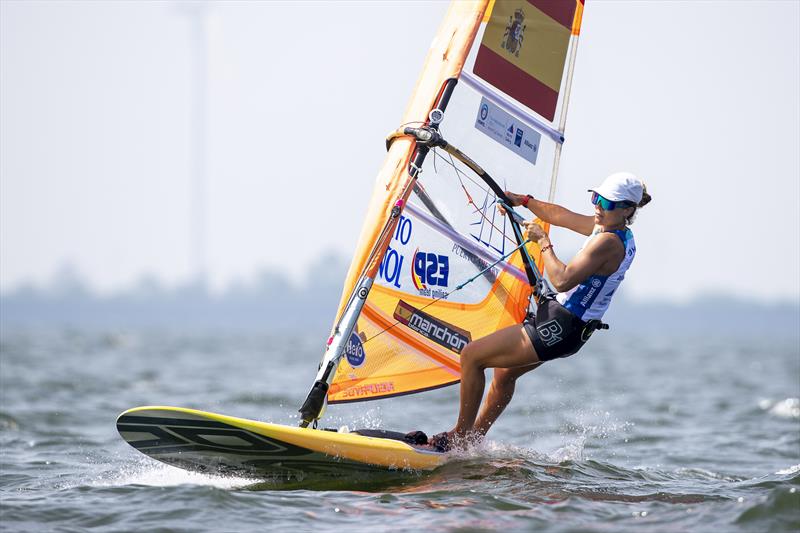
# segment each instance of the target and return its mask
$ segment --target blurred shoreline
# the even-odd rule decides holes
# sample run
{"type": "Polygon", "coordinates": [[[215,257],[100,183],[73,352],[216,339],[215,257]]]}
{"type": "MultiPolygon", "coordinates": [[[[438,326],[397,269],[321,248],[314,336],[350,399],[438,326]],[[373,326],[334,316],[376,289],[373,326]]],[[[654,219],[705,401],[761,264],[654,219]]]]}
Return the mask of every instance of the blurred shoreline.
{"type": "MultiPolygon", "coordinates": [[[[67,269],[47,287],[20,287],[0,294],[0,330],[6,332],[21,328],[127,329],[175,329],[180,330],[272,332],[278,329],[326,333],[334,320],[346,267],[343,261],[331,255],[312,267],[303,286],[292,283],[287,276],[275,271],[265,270],[251,283],[234,285],[223,291],[214,291],[202,283],[189,283],[171,288],[163,286],[152,278],[144,278],[132,288],[108,295],[98,294],[73,270],[67,269]]],[[[800,339],[800,302],[759,302],[718,294],[699,294],[690,302],[636,301],[626,298],[624,290],[617,296],[605,318],[615,332],[663,336],[704,335],[742,337],[762,336],[800,339]]]]}

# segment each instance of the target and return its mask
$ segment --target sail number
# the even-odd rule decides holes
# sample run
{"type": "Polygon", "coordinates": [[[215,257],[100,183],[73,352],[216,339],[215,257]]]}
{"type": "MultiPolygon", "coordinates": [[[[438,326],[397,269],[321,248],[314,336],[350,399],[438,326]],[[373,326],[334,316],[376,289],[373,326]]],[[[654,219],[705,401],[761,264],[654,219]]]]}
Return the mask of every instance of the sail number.
{"type": "Polygon", "coordinates": [[[383,260],[379,266],[379,275],[388,282],[393,284],[395,287],[400,288],[400,275],[404,258],[404,256],[400,255],[397,251],[390,246],[388,248],[383,260]]]}
{"type": "MultiPolygon", "coordinates": [[[[379,267],[379,276],[389,283],[391,283],[397,288],[401,288],[400,278],[404,259],[403,255],[390,245],[379,267]]],[[[412,221],[403,215],[401,215],[393,237],[393,243],[396,247],[398,242],[401,245],[406,245],[410,240],[412,233],[412,221]]]]}
{"type": "Polygon", "coordinates": [[[396,241],[398,240],[404,245],[408,243],[411,237],[412,229],[412,221],[403,215],[401,215],[395,232],[394,239],[396,241]]]}
{"type": "Polygon", "coordinates": [[[414,271],[424,285],[447,287],[449,276],[449,257],[432,253],[417,252],[414,257],[414,271]]]}

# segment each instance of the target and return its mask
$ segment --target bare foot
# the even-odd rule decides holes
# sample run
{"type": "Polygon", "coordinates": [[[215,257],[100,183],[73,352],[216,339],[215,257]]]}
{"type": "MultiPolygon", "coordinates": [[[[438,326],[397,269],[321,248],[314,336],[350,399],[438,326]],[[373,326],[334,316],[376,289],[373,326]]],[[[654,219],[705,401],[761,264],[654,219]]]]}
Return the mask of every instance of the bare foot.
{"type": "Polygon", "coordinates": [[[437,434],[433,436],[428,440],[428,444],[435,450],[441,452],[452,451],[455,437],[454,431],[450,431],[437,434]]]}

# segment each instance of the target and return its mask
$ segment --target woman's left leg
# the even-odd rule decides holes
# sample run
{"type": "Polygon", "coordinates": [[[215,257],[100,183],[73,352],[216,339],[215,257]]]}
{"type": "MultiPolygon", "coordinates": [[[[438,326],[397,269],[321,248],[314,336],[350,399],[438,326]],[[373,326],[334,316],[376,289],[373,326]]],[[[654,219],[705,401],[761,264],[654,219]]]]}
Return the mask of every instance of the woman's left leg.
{"type": "Polygon", "coordinates": [[[515,388],[516,380],[526,373],[539,367],[543,363],[539,362],[521,367],[507,368],[496,368],[485,399],[473,427],[473,432],[484,437],[488,431],[507,406],[512,398],[515,388]]]}
{"type": "Polygon", "coordinates": [[[460,408],[457,426],[450,432],[461,438],[472,432],[485,388],[485,376],[484,372],[486,368],[513,368],[540,362],[529,337],[522,325],[515,325],[503,329],[468,344],[461,354],[461,377],[460,408]]]}

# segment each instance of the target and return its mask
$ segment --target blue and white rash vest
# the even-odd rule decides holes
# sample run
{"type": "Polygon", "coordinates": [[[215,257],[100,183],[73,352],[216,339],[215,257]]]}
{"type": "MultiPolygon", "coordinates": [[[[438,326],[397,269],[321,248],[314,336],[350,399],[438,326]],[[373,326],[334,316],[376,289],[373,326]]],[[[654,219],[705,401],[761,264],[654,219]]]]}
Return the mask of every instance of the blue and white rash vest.
{"type": "MultiPolygon", "coordinates": [[[[627,228],[622,230],[615,230],[611,232],[617,235],[621,240],[625,248],[625,255],[618,268],[613,274],[607,276],[593,275],[580,284],[568,291],[557,293],[556,300],[577,317],[584,321],[596,319],[600,320],[608,308],[613,295],[622,281],[636,254],[636,248],[632,232],[627,228]]],[[[590,241],[602,232],[597,230],[587,238],[581,249],[585,248],[590,241]]]]}

